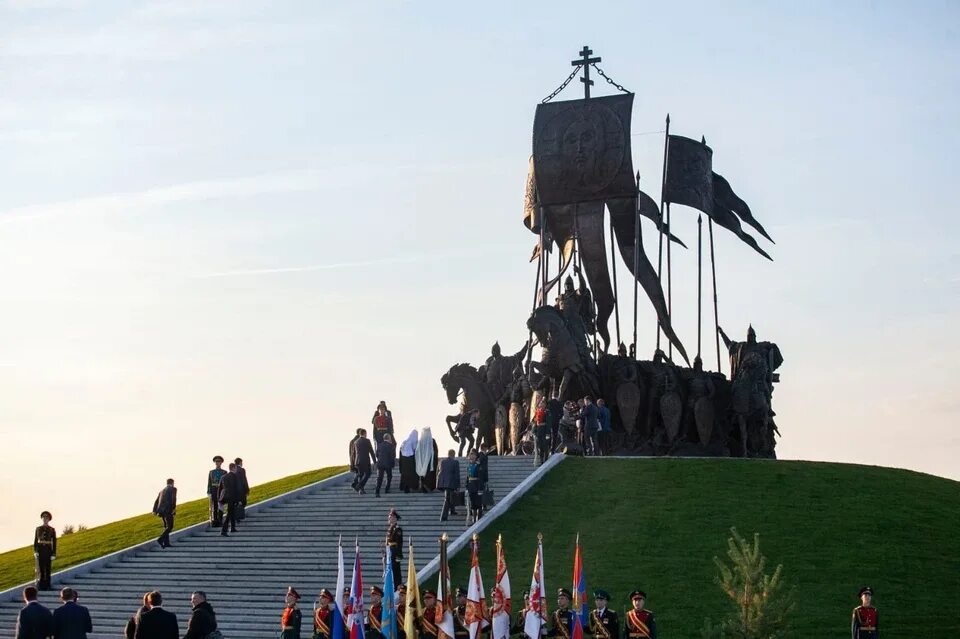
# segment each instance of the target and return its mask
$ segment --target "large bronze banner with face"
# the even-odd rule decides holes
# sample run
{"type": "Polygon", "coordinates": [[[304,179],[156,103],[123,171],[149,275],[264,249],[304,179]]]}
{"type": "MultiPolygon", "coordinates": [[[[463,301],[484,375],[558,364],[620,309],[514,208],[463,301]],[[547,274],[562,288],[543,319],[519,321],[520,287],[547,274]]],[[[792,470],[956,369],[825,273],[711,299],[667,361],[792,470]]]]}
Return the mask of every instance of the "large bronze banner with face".
{"type": "Polygon", "coordinates": [[[554,102],[538,105],[535,116],[533,142],[533,161],[541,205],[566,204],[635,196],[636,190],[631,157],[630,130],[633,94],[623,94],[596,98],[554,102]]]}

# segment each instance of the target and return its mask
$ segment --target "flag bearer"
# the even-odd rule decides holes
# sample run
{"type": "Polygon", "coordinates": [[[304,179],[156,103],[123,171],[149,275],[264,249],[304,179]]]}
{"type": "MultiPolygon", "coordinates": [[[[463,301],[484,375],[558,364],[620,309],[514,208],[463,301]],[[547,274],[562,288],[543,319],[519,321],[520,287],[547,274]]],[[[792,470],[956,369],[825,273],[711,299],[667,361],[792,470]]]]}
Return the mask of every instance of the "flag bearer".
{"type": "Polygon", "coordinates": [[[587,632],[592,635],[597,639],[619,639],[619,620],[616,612],[607,607],[610,597],[607,591],[598,588],[594,594],[596,607],[590,614],[588,619],[587,632]]]}
{"type": "Polygon", "coordinates": [[[878,612],[876,608],[872,606],[872,600],[873,590],[868,586],[860,589],[859,596],[862,604],[853,610],[851,631],[852,633],[852,639],[876,639],[879,637],[878,624],[878,612]]]}
{"type": "Polygon", "coordinates": [[[34,552],[36,563],[36,586],[38,590],[45,591],[51,589],[51,569],[52,561],[56,556],[56,549],[57,539],[55,529],[49,525],[53,515],[48,511],[42,511],[41,516],[42,524],[35,529],[34,552]]]}
{"type": "Polygon", "coordinates": [[[335,611],[334,610],[334,595],[328,590],[324,588],[319,591],[319,603],[314,613],[314,628],[312,639],[331,639],[335,611]]]}
{"type": "Polygon", "coordinates": [[[288,588],[285,599],[286,606],[282,614],[280,639],[300,639],[301,635],[302,614],[297,605],[301,597],[292,586],[288,588]]]}
{"type": "Polygon", "coordinates": [[[558,637],[561,639],[570,639],[573,626],[573,621],[574,611],[570,608],[570,604],[572,597],[571,592],[565,588],[559,588],[558,591],[557,609],[552,613],[552,626],[547,635],[551,637],[558,637]]]}
{"type": "Polygon", "coordinates": [[[630,596],[632,605],[632,609],[627,613],[627,617],[625,621],[625,639],[657,639],[657,633],[656,622],[653,613],[645,608],[646,593],[639,590],[634,590],[630,596]]]}
{"type": "Polygon", "coordinates": [[[384,592],[382,588],[375,585],[370,587],[371,605],[367,613],[367,620],[365,624],[365,637],[368,639],[383,639],[382,628],[382,599],[384,592]]]}

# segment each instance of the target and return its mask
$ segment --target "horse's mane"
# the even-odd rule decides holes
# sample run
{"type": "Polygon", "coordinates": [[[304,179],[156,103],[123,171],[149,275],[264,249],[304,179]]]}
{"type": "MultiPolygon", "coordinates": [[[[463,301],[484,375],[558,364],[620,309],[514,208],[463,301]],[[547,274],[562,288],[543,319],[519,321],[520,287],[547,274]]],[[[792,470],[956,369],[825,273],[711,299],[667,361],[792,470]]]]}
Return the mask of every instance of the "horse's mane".
{"type": "Polygon", "coordinates": [[[448,374],[457,375],[464,375],[475,376],[479,373],[477,369],[468,363],[457,363],[449,369],[448,374]]]}

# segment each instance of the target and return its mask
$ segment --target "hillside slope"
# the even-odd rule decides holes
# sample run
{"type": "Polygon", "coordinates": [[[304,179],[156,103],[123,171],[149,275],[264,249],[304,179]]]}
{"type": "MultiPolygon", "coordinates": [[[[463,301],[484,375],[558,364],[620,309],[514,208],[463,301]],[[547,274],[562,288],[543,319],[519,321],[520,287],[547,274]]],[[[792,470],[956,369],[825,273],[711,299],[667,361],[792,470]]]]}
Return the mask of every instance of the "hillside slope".
{"type": "MultiPolygon", "coordinates": [[[[850,615],[861,585],[872,585],[882,617],[883,637],[960,637],[960,619],[943,605],[960,597],[960,483],[914,472],[877,467],[807,462],[718,459],[569,459],[556,468],[481,536],[481,567],[487,591],[493,584],[496,536],[502,532],[516,602],[530,581],[538,531],[544,532],[545,576],[551,611],[557,587],[571,587],[574,539],[580,532],[588,590],[601,587],[610,591],[617,611],[627,605],[627,594],[637,587],[647,591],[663,637],[698,637],[705,617],[717,618],[728,605],[714,580],[713,556],[724,558],[731,525],[746,536],[761,533],[761,549],[772,566],[782,562],[786,578],[797,585],[796,637],[848,638],[850,615]]],[[[456,585],[466,586],[470,554],[463,550],[451,563],[456,585]]]]}

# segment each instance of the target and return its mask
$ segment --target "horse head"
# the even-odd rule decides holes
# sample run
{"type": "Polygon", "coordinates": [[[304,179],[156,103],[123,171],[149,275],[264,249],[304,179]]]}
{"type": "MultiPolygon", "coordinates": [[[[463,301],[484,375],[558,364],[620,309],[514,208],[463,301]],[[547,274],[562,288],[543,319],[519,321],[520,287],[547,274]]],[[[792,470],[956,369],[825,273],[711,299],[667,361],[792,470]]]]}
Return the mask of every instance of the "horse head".
{"type": "Polygon", "coordinates": [[[451,405],[457,403],[459,394],[464,387],[464,382],[468,379],[478,377],[478,372],[474,367],[467,363],[458,363],[451,367],[448,372],[441,377],[441,384],[446,392],[448,401],[451,405]]]}
{"type": "Polygon", "coordinates": [[[528,329],[535,334],[538,340],[543,347],[549,348],[554,340],[562,334],[560,329],[568,333],[562,316],[556,308],[550,305],[545,305],[536,308],[528,319],[526,324],[528,329]]]}

